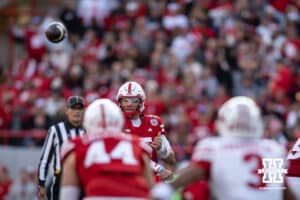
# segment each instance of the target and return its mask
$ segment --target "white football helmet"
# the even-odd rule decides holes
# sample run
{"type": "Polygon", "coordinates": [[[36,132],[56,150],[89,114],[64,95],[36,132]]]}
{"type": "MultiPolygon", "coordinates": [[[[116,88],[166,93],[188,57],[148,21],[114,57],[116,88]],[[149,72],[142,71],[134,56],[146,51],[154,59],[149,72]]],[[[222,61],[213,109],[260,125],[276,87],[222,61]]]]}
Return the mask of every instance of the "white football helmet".
{"type": "Polygon", "coordinates": [[[94,101],[93,101],[87,108],[84,115],[83,124],[89,134],[96,134],[100,133],[104,131],[119,132],[121,132],[122,129],[124,124],[124,118],[122,112],[118,106],[112,101],[108,99],[98,99],[94,101]]]}
{"type": "Polygon", "coordinates": [[[220,135],[225,136],[251,137],[261,137],[263,133],[263,123],[262,118],[259,107],[256,104],[251,98],[243,96],[237,96],[239,97],[234,97],[229,100],[223,104],[218,113],[217,126],[218,131],[220,135]]]}
{"type": "MultiPolygon", "coordinates": [[[[145,93],[142,87],[139,83],[130,81],[125,83],[119,88],[116,99],[119,103],[122,98],[140,98],[141,101],[137,111],[128,113],[125,112],[124,114],[129,117],[141,112],[144,110],[144,105],[146,97],[145,93]]],[[[123,111],[124,111],[122,107],[120,106],[123,111]]]]}

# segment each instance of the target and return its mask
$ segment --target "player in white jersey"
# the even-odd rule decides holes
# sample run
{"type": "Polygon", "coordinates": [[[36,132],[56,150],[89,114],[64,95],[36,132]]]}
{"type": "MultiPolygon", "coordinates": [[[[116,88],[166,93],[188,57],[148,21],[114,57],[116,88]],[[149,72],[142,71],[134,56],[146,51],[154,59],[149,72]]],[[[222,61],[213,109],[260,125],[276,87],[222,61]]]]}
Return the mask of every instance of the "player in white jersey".
{"type": "Polygon", "coordinates": [[[279,187],[283,187],[283,184],[275,185],[277,188],[274,190],[267,189],[266,187],[271,188],[270,184],[263,183],[262,176],[264,174],[259,174],[258,170],[263,168],[262,158],[284,158],[284,149],[275,142],[268,140],[257,139],[231,138],[219,138],[209,138],[198,144],[193,155],[192,160],[196,165],[196,167],[205,168],[204,173],[210,176],[212,194],[219,200],[230,200],[236,199],[251,200],[255,199],[258,200],[262,199],[282,200],[282,189],[277,189],[279,187]]]}
{"type": "MultiPolygon", "coordinates": [[[[169,199],[174,190],[191,183],[201,178],[205,178],[210,179],[212,194],[217,200],[284,200],[285,192],[283,181],[284,177],[283,171],[274,175],[279,179],[279,183],[266,183],[267,181],[272,182],[272,174],[268,180],[263,179],[264,168],[269,166],[263,166],[263,158],[276,158],[283,162],[285,155],[285,149],[274,141],[261,138],[263,131],[263,124],[259,108],[253,100],[247,97],[233,97],[220,108],[218,115],[217,124],[218,131],[221,137],[214,137],[205,139],[199,142],[194,150],[191,164],[187,167],[178,172],[178,178],[170,184],[162,183],[155,186],[151,192],[153,199],[165,200],[169,199]]],[[[283,169],[284,165],[279,164],[278,167],[283,169]]]]}
{"type": "Polygon", "coordinates": [[[289,163],[289,167],[287,176],[289,176],[287,180],[291,188],[293,189],[294,193],[298,200],[300,200],[300,159],[300,138],[298,138],[298,139],[290,150],[288,155],[287,158],[289,163]]]}

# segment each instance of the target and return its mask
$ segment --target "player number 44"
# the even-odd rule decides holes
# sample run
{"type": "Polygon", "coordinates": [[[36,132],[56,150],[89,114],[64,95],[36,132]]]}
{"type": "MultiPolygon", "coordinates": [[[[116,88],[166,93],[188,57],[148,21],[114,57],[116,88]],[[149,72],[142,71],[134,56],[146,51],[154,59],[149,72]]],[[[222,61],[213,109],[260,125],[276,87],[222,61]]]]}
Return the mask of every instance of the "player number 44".
{"type": "Polygon", "coordinates": [[[107,164],[111,162],[113,160],[121,160],[122,163],[128,165],[136,165],[138,162],[134,156],[133,151],[132,144],[128,141],[122,141],[117,144],[111,151],[110,153],[106,152],[105,145],[103,141],[99,141],[94,143],[88,148],[87,155],[84,162],[85,167],[89,167],[93,164],[107,164]]]}

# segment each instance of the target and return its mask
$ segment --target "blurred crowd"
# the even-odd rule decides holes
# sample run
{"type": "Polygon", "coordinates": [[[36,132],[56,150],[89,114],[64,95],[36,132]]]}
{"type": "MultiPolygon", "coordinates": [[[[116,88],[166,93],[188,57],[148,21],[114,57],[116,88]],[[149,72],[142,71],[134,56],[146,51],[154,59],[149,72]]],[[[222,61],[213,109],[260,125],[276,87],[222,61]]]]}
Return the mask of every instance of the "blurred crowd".
{"type": "Polygon", "coordinates": [[[6,165],[0,165],[0,200],[35,200],[37,191],[36,185],[37,179],[36,173],[33,167],[31,166],[24,166],[24,167],[20,169],[18,176],[13,179],[11,178],[9,170],[6,165]]]}
{"type": "Polygon", "coordinates": [[[114,100],[119,86],[127,80],[133,80],[143,84],[146,94],[146,112],[161,116],[166,126],[168,136],[173,146],[178,160],[188,159],[195,141],[204,137],[216,134],[214,122],[217,110],[221,104],[232,96],[243,95],[253,97],[263,110],[265,125],[265,137],[274,138],[285,145],[294,140],[300,132],[300,11],[300,0],[292,0],[155,0],[151,1],[141,0],[66,0],[60,8],[49,8],[43,16],[32,16],[29,20],[20,18],[10,32],[11,36],[23,48],[17,56],[12,66],[1,67],[0,83],[0,129],[19,130],[45,130],[54,122],[62,117],[65,100],[69,95],[83,95],[88,103],[98,98],[107,97],[114,100]],[[63,21],[68,31],[68,38],[57,44],[52,44],[46,40],[44,33],[48,23],[56,20],[63,21]]]}

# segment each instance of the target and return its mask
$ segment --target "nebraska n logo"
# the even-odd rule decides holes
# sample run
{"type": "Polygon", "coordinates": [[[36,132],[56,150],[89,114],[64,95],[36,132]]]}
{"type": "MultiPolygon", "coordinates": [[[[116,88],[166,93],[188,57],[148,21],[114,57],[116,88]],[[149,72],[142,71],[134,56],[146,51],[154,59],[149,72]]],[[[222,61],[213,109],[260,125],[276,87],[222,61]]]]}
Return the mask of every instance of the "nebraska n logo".
{"type": "Polygon", "coordinates": [[[284,181],[284,174],[286,174],[288,170],[283,168],[284,163],[282,158],[265,158],[261,161],[263,161],[263,167],[262,169],[258,169],[258,174],[263,174],[262,182],[264,183],[275,184],[282,184],[284,181]]]}

